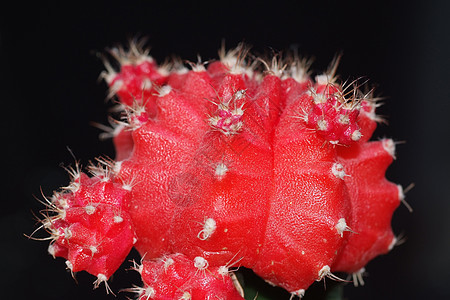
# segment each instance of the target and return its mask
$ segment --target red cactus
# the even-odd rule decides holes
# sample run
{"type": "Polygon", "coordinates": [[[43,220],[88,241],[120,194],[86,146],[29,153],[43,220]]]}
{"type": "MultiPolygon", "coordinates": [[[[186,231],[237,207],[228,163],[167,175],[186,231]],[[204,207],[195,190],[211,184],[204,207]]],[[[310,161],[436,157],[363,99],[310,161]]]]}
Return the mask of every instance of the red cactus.
{"type": "Polygon", "coordinates": [[[223,299],[243,299],[233,285],[231,267],[246,266],[267,281],[301,297],[312,283],[325,277],[336,279],[332,272],[358,273],[371,259],[390,250],[396,241],[390,226],[392,214],[402,199],[402,188],[386,180],[384,172],[395,156],[393,140],[369,141],[376,126],[375,101],[371,93],[362,93],[356,85],[341,86],[334,76],[334,68],[312,80],[298,59],[287,60],[284,66],[274,59],[272,63],[263,62],[267,70],[262,73],[245,61],[243,46],[220,56],[220,60],[207,65],[193,63],[190,71],[180,65],[160,67],[134,43],[128,51],[118,49],[110,51],[121,64],[117,72],[107,63],[108,72],[104,74],[112,94],[118,97],[123,117],[112,132],[117,153],[116,161],[100,161],[99,166],[90,168],[92,176],[74,170],[71,186],[55,194],[49,204],[56,213],[43,220],[53,239],[48,252],[66,258],[68,267],[74,272],[85,270],[97,277],[96,284],[108,280],[134,245],[143,257],[142,265],[134,267],[141,273],[145,286],[130,289],[142,299],[209,299],[211,295],[223,299]]]}

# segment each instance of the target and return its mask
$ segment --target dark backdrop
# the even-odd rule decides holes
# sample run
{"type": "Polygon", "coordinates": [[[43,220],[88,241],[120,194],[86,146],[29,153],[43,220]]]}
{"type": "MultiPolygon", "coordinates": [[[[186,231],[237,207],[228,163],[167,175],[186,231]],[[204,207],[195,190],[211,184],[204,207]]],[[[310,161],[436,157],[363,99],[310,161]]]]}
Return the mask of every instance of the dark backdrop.
{"type": "MultiPolygon", "coordinates": [[[[196,1],[131,1],[119,6],[108,2],[91,4],[64,1],[52,3],[44,1],[28,4],[19,2],[1,8],[0,31],[0,78],[2,114],[1,147],[3,152],[1,198],[0,294],[2,299],[112,299],[102,289],[91,291],[93,277],[83,274],[77,275],[78,285],[66,270],[63,259],[53,260],[46,252],[48,243],[27,240],[22,233],[30,234],[35,226],[32,213],[42,208],[33,196],[40,197],[40,187],[47,196],[55,189],[68,183],[68,178],[61,166],[74,163],[67,146],[83,164],[101,154],[114,155],[112,143],[98,141],[99,130],[91,126],[90,121],[106,123],[105,84],[97,80],[103,66],[95,53],[138,34],[149,37],[152,55],[160,62],[167,56],[174,54],[195,61],[198,53],[205,59],[216,58],[223,38],[230,48],[243,40],[253,46],[254,51],[281,50],[297,47],[302,55],[315,57],[314,70],[324,70],[335,54],[343,50],[344,55],[338,71],[344,79],[366,76],[379,86],[378,93],[388,98],[379,113],[388,116],[389,126],[382,125],[375,135],[406,142],[398,146],[398,158],[388,170],[388,179],[406,186],[413,182],[417,185],[406,197],[415,210],[411,215],[403,205],[394,215],[393,226],[396,233],[406,235],[407,241],[388,255],[376,259],[367,266],[366,286],[357,288],[349,287],[344,291],[349,299],[449,299],[450,261],[450,196],[449,130],[450,42],[449,1],[370,1],[364,4],[323,0],[313,4],[302,1],[283,1],[244,3],[237,2],[203,3],[196,1]]],[[[138,279],[121,270],[110,283],[116,291],[138,279]]]]}

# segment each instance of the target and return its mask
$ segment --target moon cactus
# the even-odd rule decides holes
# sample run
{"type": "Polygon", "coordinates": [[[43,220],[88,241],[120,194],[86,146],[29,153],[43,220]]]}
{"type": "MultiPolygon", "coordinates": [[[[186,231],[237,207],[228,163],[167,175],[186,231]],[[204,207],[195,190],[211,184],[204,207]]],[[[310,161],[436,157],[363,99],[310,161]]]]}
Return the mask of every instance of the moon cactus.
{"type": "Polygon", "coordinates": [[[380,118],[374,113],[378,103],[371,90],[366,91],[357,81],[347,84],[340,83],[335,74],[337,61],[324,73],[311,78],[305,63],[296,57],[249,60],[245,47],[219,52],[220,59],[209,63],[190,63],[190,69],[178,62],[158,65],[141,45],[132,43],[129,49],[117,48],[110,51],[120,66],[115,69],[105,60],[106,71],[102,75],[109,87],[110,96],[117,99],[117,118],[104,136],[112,136],[116,150],[116,160],[100,158],[85,171],[76,166],[70,170],[71,183],[49,197],[42,223],[51,236],[49,253],[55,257],[64,257],[71,272],[87,271],[96,277],[95,286],[106,282],[119,267],[134,246],[143,258],[132,267],[141,274],[144,286],[126,289],[137,294],[137,299],[243,299],[243,292],[233,272],[241,266],[251,269],[269,283],[276,285],[301,298],[312,283],[326,278],[337,279],[336,272],[346,272],[358,279],[364,267],[371,259],[392,249],[397,241],[390,226],[392,214],[404,197],[402,187],[385,179],[385,171],[395,157],[395,144],[392,139],[370,140],[380,118]]]}

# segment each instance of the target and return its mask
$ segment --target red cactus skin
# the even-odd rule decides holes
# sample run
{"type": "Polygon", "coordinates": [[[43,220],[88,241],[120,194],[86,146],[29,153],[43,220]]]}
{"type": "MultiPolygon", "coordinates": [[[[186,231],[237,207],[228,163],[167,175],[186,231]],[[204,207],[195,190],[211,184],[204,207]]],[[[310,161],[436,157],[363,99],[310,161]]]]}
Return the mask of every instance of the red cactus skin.
{"type": "Polygon", "coordinates": [[[256,66],[245,61],[245,49],[241,46],[234,50],[220,53],[220,60],[207,65],[191,64],[192,70],[176,64],[161,67],[138,45],[132,44],[129,51],[115,49],[111,51],[121,66],[116,72],[108,63],[104,76],[112,95],[118,96],[122,118],[112,131],[117,155],[115,160],[99,160],[99,165],[90,167],[91,177],[77,170],[72,171],[73,182],[60,192],[55,193],[49,205],[57,213],[44,219],[44,226],[53,234],[49,251],[52,255],[66,258],[68,267],[74,272],[85,270],[97,277],[96,284],[107,281],[134,245],[143,257],[142,265],[134,265],[143,278],[144,286],[128,289],[138,294],[139,299],[244,299],[230,267],[246,266],[271,284],[283,287],[294,296],[302,297],[311,284],[326,277],[338,279],[332,272],[346,272],[359,277],[365,265],[374,257],[388,252],[396,242],[390,225],[393,212],[403,199],[402,188],[385,179],[385,171],[394,158],[395,145],[392,140],[369,141],[376,126],[375,101],[371,93],[364,94],[355,86],[341,86],[334,75],[335,65],[328,72],[313,79],[298,59],[286,60],[284,67],[279,61],[265,62],[266,72],[258,72],[256,66]]]}

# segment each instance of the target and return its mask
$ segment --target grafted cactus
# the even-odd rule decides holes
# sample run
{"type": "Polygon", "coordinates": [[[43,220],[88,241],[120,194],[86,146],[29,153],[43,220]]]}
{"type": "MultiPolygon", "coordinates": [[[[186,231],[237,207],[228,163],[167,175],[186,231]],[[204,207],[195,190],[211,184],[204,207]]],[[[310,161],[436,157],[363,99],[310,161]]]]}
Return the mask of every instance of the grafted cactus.
{"type": "Polygon", "coordinates": [[[402,187],[386,180],[384,173],[395,157],[395,144],[390,138],[369,142],[379,119],[375,113],[377,103],[371,91],[363,91],[357,81],[347,84],[340,84],[335,76],[336,62],[325,73],[312,78],[304,63],[296,57],[281,59],[249,61],[245,47],[219,53],[220,59],[207,64],[191,63],[189,69],[177,61],[159,67],[139,44],[132,43],[128,50],[117,48],[110,51],[120,66],[115,70],[108,61],[103,76],[110,89],[110,96],[118,99],[119,118],[105,135],[113,137],[116,150],[116,160],[98,159],[98,165],[90,165],[88,175],[77,167],[71,170],[72,183],[51,196],[42,224],[51,234],[50,255],[66,258],[67,267],[73,272],[85,270],[97,277],[95,284],[106,283],[134,246],[143,257],[133,268],[141,274],[145,286],[126,289],[141,299],[243,299],[243,292],[233,273],[240,265],[249,268],[269,283],[282,287],[295,296],[302,297],[313,282],[329,278],[339,280],[335,272],[346,272],[358,279],[368,261],[391,250],[397,241],[390,226],[392,214],[404,197],[402,187]]]}

